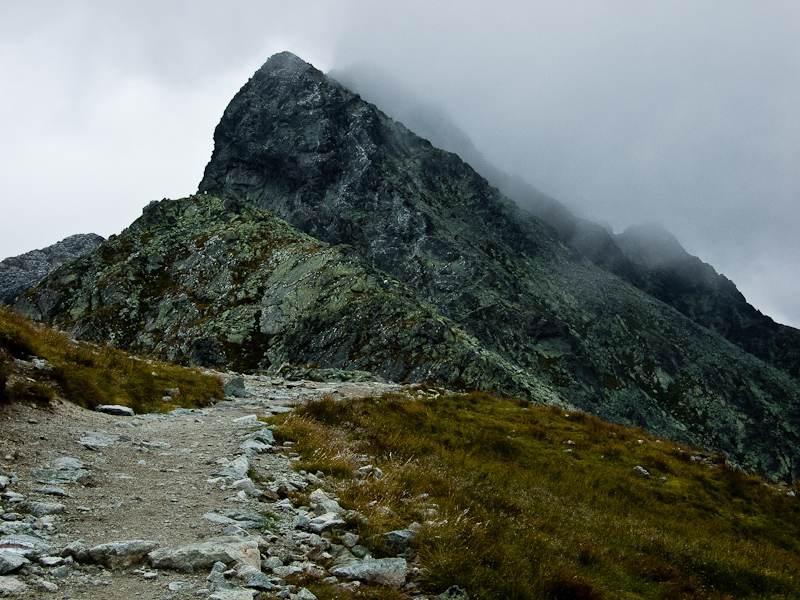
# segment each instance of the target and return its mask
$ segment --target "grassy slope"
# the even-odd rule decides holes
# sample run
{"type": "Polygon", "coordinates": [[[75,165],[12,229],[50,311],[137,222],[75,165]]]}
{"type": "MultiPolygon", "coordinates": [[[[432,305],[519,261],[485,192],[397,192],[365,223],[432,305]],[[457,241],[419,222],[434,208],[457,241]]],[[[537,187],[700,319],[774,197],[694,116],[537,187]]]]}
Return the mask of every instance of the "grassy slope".
{"type": "Polygon", "coordinates": [[[362,536],[407,526],[414,521],[425,523],[415,545],[427,591],[437,593],[456,583],[468,591],[471,598],[795,598],[800,585],[800,500],[775,487],[726,466],[721,456],[704,456],[699,449],[680,446],[640,431],[606,423],[593,416],[495,398],[482,393],[437,397],[422,393],[416,399],[394,396],[341,403],[328,400],[307,405],[299,415],[277,417],[281,434],[295,440],[304,460],[299,467],[313,472],[317,469],[342,477],[342,504],[366,513],[371,521],[362,536]],[[350,476],[360,454],[368,454],[387,475],[383,479],[355,482],[350,476]],[[645,467],[650,477],[635,473],[635,466],[645,467]]]}
{"type": "Polygon", "coordinates": [[[35,323],[0,306],[0,400],[24,400],[48,402],[57,394],[67,400],[87,408],[93,408],[100,404],[119,404],[133,408],[136,413],[163,412],[178,407],[208,406],[210,399],[222,399],[222,384],[218,378],[204,375],[197,371],[160,362],[141,359],[115,349],[72,341],[65,334],[35,323]],[[14,359],[28,360],[32,357],[44,358],[53,368],[35,371],[36,378],[14,377],[14,359]],[[181,392],[168,402],[162,401],[165,388],[178,388],[181,392]]]}

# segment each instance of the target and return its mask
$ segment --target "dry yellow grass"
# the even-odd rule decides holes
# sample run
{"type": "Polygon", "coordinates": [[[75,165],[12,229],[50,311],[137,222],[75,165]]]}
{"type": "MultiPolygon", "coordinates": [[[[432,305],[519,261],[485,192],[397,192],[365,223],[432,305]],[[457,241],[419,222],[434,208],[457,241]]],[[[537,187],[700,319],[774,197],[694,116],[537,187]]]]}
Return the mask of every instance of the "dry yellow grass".
{"type": "Polygon", "coordinates": [[[424,569],[423,582],[429,592],[439,593],[451,585],[460,585],[474,598],[644,598],[648,599],[797,598],[800,587],[800,503],[788,491],[726,466],[719,454],[692,461],[703,451],[681,446],[637,430],[606,423],[593,416],[495,398],[483,393],[410,400],[399,394],[344,403],[326,399],[306,405],[298,415],[276,417],[281,433],[297,441],[304,468],[336,472],[342,480],[341,502],[368,515],[369,523],[361,533],[366,536],[418,522],[424,524],[414,547],[424,569]],[[387,476],[354,483],[352,474],[358,455],[366,454],[387,476]],[[636,473],[635,466],[646,468],[649,478],[636,473]]]}

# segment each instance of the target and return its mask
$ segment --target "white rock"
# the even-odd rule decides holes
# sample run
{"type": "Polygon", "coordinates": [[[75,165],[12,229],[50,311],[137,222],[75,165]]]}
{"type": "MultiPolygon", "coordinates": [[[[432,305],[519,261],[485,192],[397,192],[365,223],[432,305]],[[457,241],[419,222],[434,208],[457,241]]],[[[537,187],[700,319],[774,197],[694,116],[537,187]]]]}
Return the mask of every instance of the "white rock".
{"type": "Polygon", "coordinates": [[[257,423],[259,417],[255,414],[252,414],[233,419],[232,422],[241,425],[251,425],[257,423]]]}
{"type": "Polygon", "coordinates": [[[253,497],[257,497],[261,495],[261,490],[258,489],[250,478],[243,478],[232,483],[231,486],[234,489],[240,490],[244,492],[249,496],[253,497]]]}
{"type": "Polygon", "coordinates": [[[134,416],[135,412],[131,408],[120,405],[99,405],[94,408],[95,411],[101,412],[107,414],[121,416],[134,416]]]}

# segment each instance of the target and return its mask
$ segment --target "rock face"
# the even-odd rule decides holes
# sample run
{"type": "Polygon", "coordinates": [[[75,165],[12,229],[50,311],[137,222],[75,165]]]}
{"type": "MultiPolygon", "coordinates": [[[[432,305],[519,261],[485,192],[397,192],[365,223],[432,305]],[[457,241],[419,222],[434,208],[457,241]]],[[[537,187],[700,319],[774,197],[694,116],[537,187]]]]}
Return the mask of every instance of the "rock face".
{"type": "MultiPolygon", "coordinates": [[[[644,426],[660,434],[718,449],[745,467],[788,478],[800,473],[800,392],[796,379],[731,343],[567,246],[552,227],[519,208],[453,154],[439,150],[295,56],[285,53],[272,57],[234,97],[215,132],[215,149],[196,197],[153,205],[127,230],[54,274],[16,303],[16,309],[94,339],[107,339],[133,350],[193,364],[225,364],[241,370],[279,369],[285,363],[368,371],[388,379],[433,380],[578,407],[614,421],[644,426]]],[[[615,256],[630,266],[635,264],[613,243],[615,256]]]]}
{"type": "Polygon", "coordinates": [[[800,330],[779,324],[750,305],[730,280],[716,272],[712,266],[689,254],[671,234],[658,225],[632,226],[615,237],[617,245],[634,266],[639,276],[631,282],[654,297],[672,306],[697,323],[719,334],[750,353],[796,378],[800,378],[800,330]]]}
{"type": "Polygon", "coordinates": [[[40,250],[36,250],[14,257],[7,258],[0,262],[0,304],[10,304],[20,295],[30,289],[50,272],[61,264],[75,259],[103,242],[104,238],[95,234],[75,234],[53,245],[40,250]]]}
{"type": "Polygon", "coordinates": [[[674,308],[697,323],[712,330],[747,351],[796,378],[800,377],[800,330],[778,324],[749,304],[730,280],[716,273],[712,266],[689,254],[672,235],[657,225],[634,226],[617,235],[598,224],[575,216],[563,205],[520,178],[509,175],[486,160],[469,138],[439,107],[425,103],[404,90],[386,74],[368,66],[335,72],[336,79],[383,109],[390,115],[439,147],[457,154],[504,194],[523,208],[554,228],[561,239],[596,265],[612,273],[674,308]]]}

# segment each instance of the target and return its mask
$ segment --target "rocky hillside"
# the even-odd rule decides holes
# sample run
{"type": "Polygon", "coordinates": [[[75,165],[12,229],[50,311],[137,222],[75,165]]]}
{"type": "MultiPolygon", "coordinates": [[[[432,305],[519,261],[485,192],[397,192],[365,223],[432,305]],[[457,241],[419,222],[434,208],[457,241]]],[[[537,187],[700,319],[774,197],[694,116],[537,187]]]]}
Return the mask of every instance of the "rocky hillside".
{"type": "Polygon", "coordinates": [[[10,304],[20,295],[31,288],[55,268],[80,256],[102,242],[104,238],[95,234],[77,234],[68,237],[55,244],[40,250],[34,250],[18,256],[6,258],[0,262],[0,304],[10,304]]]}
{"type": "Polygon", "coordinates": [[[800,376],[800,330],[776,323],[749,304],[731,281],[716,272],[712,266],[689,254],[671,234],[658,225],[635,226],[615,236],[608,228],[574,215],[564,205],[520,178],[508,174],[489,162],[477,149],[469,138],[440,107],[426,103],[406,91],[395,81],[379,70],[363,66],[334,72],[334,77],[440,148],[456,153],[494,186],[524,209],[554,228],[563,241],[598,266],[619,276],[633,285],[675,308],[702,326],[709,328],[745,350],[796,378],[800,376]]]}
{"type": "Polygon", "coordinates": [[[17,310],[90,336],[184,362],[236,365],[252,369],[277,368],[285,361],[368,370],[388,378],[428,379],[577,407],[617,422],[641,425],[667,436],[721,450],[744,467],[787,478],[797,477],[800,448],[799,382],[582,256],[541,220],[521,210],[455,155],[438,149],[295,56],[285,53],[273,56],[233,98],[215,132],[215,149],[200,186],[201,196],[158,204],[122,234],[70,265],[63,266],[17,303],[17,310]]]}
{"type": "Polygon", "coordinates": [[[474,339],[406,286],[369,266],[351,248],[321,243],[257,207],[205,195],[179,200],[165,200],[150,207],[133,225],[81,259],[56,271],[42,287],[16,304],[18,312],[69,328],[85,339],[108,341],[133,351],[184,364],[228,367],[240,371],[279,371],[282,365],[314,364],[367,375],[366,371],[390,380],[455,380],[460,373],[474,386],[480,386],[483,379],[506,379],[508,389],[518,394],[532,394],[509,365],[482,349],[474,339]]]}

